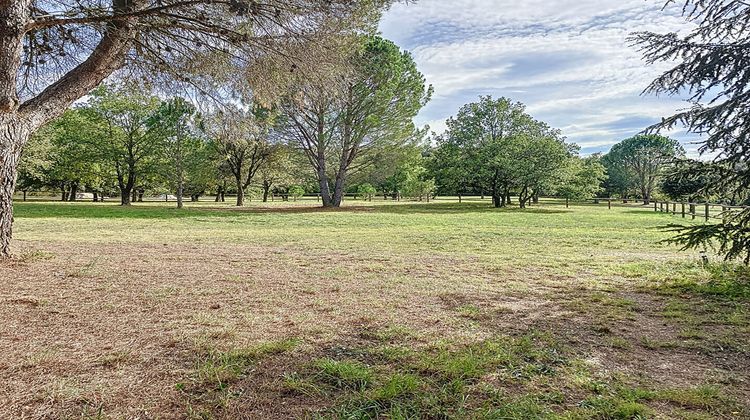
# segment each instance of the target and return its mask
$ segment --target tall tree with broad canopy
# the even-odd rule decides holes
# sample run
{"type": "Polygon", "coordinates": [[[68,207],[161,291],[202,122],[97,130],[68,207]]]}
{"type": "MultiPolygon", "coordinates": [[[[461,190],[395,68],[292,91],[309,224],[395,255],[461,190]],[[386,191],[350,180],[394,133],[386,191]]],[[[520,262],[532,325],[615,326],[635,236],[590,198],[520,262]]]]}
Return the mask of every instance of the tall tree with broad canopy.
{"type": "Polygon", "coordinates": [[[511,203],[511,193],[515,190],[520,194],[520,206],[524,208],[533,196],[544,189],[552,190],[555,180],[560,179],[560,172],[573,151],[571,145],[567,145],[558,130],[552,128],[528,115],[524,105],[506,98],[495,99],[487,95],[478,101],[463,106],[455,116],[447,121],[448,131],[438,138],[438,148],[431,166],[435,168],[447,168],[459,165],[460,170],[441,171],[437,173],[443,184],[462,185],[470,179],[475,186],[484,191],[491,191],[494,207],[503,207],[511,203]]]}
{"type": "Polygon", "coordinates": [[[462,154],[461,165],[474,175],[475,182],[479,184],[481,189],[491,191],[495,207],[503,207],[509,203],[512,185],[513,145],[519,135],[531,127],[533,119],[525,113],[525,105],[506,98],[494,99],[490,96],[484,96],[477,102],[464,105],[455,117],[451,117],[447,122],[448,129],[440,144],[440,148],[452,148],[462,154]]]}
{"type": "Polygon", "coordinates": [[[248,77],[256,83],[275,78],[255,65],[265,60],[287,70],[315,68],[299,58],[310,57],[316,52],[325,52],[314,60],[319,62],[326,51],[323,40],[372,28],[385,1],[375,0],[283,0],[224,1],[202,0],[81,0],[77,1],[21,0],[0,1],[0,258],[9,257],[12,232],[12,201],[21,151],[32,134],[127,63],[129,74],[155,80],[156,84],[173,81],[198,85],[220,78],[241,88],[243,78],[211,63],[230,64],[250,70],[248,77]]]}
{"type": "Polygon", "coordinates": [[[96,151],[97,157],[114,168],[120,193],[121,205],[130,205],[139,182],[143,185],[146,179],[158,171],[161,164],[164,137],[159,126],[153,123],[161,101],[156,97],[144,94],[133,87],[114,88],[103,85],[93,91],[84,108],[92,117],[98,119],[101,128],[98,135],[94,136],[92,148],[96,151]]]}
{"type": "Polygon", "coordinates": [[[302,80],[300,89],[283,107],[286,122],[282,131],[289,141],[302,149],[317,175],[324,207],[340,207],[348,177],[353,173],[370,165],[379,148],[405,144],[417,131],[412,120],[431,97],[432,88],[426,86],[424,76],[419,72],[411,55],[390,41],[374,36],[362,37],[362,47],[350,58],[351,72],[344,74],[339,82],[325,87],[308,80],[302,80]]]}
{"type": "MultiPolygon", "coordinates": [[[[732,188],[739,192],[750,190],[750,70],[750,3],[743,0],[683,0],[683,14],[696,26],[683,36],[673,33],[662,34],[650,32],[635,33],[631,39],[633,43],[641,48],[647,63],[678,62],[659,77],[646,89],[646,93],[675,95],[690,92],[691,108],[666,118],[650,130],[655,131],[683,126],[691,132],[703,135],[704,139],[700,149],[701,153],[715,154],[717,162],[727,170],[720,183],[711,187],[732,188]]],[[[678,233],[674,240],[688,249],[718,244],[718,250],[727,259],[741,258],[746,264],[750,263],[750,209],[725,218],[722,223],[688,227],[671,226],[678,233]]]]}
{"type": "Polygon", "coordinates": [[[610,151],[604,158],[605,163],[619,174],[624,176],[628,185],[633,185],[639,192],[644,204],[649,204],[653,193],[657,186],[665,168],[677,158],[684,156],[684,150],[677,140],[654,134],[646,135],[639,135],[626,139],[612,147],[610,151]]]}

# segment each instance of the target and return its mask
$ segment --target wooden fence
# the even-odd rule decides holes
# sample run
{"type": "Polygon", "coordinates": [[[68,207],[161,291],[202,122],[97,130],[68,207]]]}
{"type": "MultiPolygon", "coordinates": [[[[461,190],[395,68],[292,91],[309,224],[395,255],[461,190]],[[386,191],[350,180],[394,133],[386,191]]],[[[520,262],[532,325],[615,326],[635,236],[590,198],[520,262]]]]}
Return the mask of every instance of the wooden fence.
{"type": "Polygon", "coordinates": [[[733,206],[725,204],[709,203],[696,203],[686,202],[664,201],[653,201],[653,207],[655,212],[670,213],[674,215],[681,215],[682,219],[689,216],[694,220],[697,218],[702,218],[706,221],[713,219],[725,219],[734,213],[749,209],[750,207],[746,206],[733,206]]]}

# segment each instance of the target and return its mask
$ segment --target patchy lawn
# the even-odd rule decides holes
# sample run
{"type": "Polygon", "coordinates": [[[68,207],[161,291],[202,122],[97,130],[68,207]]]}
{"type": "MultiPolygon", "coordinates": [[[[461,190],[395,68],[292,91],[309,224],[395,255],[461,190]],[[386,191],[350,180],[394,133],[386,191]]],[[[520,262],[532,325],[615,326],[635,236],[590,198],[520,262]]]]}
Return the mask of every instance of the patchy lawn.
{"type": "Polygon", "coordinates": [[[750,289],[747,270],[714,262],[704,268],[695,252],[683,252],[659,242],[667,236],[657,227],[682,219],[635,206],[576,206],[569,209],[553,201],[525,211],[491,209],[488,203],[352,203],[338,211],[322,211],[310,202],[259,204],[241,210],[213,203],[190,203],[182,212],[160,202],[121,208],[112,204],[27,202],[16,205],[15,259],[0,266],[0,418],[268,418],[311,417],[358,418],[476,418],[499,419],[556,418],[747,418],[750,413],[750,289]]]}

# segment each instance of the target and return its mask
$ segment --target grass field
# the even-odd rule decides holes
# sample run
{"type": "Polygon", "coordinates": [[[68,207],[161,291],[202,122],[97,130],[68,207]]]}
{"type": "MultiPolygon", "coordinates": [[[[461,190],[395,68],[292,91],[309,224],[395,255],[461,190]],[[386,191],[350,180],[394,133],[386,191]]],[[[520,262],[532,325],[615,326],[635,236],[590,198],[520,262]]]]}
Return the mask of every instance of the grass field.
{"type": "Polygon", "coordinates": [[[696,251],[683,252],[661,241],[668,236],[657,227],[683,220],[639,207],[565,206],[551,201],[527,210],[495,210],[486,203],[422,203],[350,202],[340,211],[322,211],[312,202],[257,204],[241,209],[211,203],[191,203],[181,212],[161,202],[123,208],[112,204],[17,202],[14,247],[18,257],[0,266],[0,418],[283,418],[314,417],[355,418],[485,418],[489,419],[576,418],[749,418],[750,409],[750,287],[746,270],[714,261],[704,267],[696,251]]]}

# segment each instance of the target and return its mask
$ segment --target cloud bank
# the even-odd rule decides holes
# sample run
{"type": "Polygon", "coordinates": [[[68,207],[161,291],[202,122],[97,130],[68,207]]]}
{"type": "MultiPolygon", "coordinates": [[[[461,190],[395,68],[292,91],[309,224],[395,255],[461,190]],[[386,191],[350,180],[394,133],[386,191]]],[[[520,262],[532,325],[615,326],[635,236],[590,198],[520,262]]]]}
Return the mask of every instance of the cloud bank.
{"type": "MultiPolygon", "coordinates": [[[[636,48],[628,45],[627,36],[634,31],[685,32],[691,28],[675,6],[662,9],[665,0],[421,0],[417,3],[397,4],[386,14],[380,25],[381,33],[412,53],[420,69],[435,88],[434,100],[419,114],[418,123],[430,125],[437,133],[445,129],[445,118],[455,114],[461,105],[476,100],[479,95],[504,96],[525,103],[533,116],[563,130],[568,139],[581,145],[583,154],[606,151],[615,143],[638,132],[687,105],[681,98],[642,96],[641,92],[668,65],[646,66],[636,48]]],[[[695,138],[678,131],[669,134],[681,140],[690,154],[696,156],[695,138]]]]}

